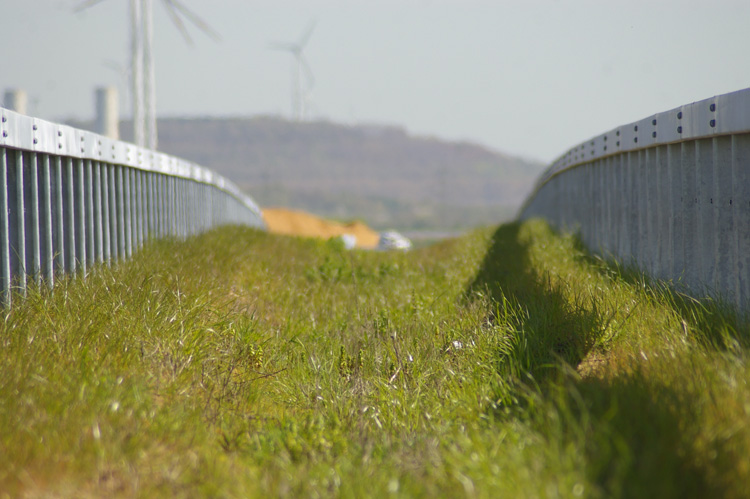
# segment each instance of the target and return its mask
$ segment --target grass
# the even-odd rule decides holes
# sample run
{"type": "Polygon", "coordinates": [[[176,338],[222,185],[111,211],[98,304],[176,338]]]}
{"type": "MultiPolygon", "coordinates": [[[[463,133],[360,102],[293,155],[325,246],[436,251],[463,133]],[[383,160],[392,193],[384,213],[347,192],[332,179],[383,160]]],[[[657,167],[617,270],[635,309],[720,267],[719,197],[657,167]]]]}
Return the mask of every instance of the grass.
{"type": "Polygon", "coordinates": [[[746,497],[750,478],[748,324],[717,302],[697,302],[631,271],[586,255],[574,237],[556,235],[541,221],[490,228],[409,253],[347,252],[337,244],[275,236],[241,228],[224,228],[190,240],[153,242],[132,260],[93,271],[87,280],[61,281],[53,294],[35,289],[4,315],[0,337],[0,491],[6,496],[268,496],[671,497],[746,497]]]}

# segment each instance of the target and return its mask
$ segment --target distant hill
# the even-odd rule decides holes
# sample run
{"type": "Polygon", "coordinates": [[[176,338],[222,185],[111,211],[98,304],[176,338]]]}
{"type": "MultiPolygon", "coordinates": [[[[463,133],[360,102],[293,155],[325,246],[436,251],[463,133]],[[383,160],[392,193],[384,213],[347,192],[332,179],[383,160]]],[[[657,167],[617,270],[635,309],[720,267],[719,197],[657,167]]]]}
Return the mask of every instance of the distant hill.
{"type": "MultiPolygon", "coordinates": [[[[418,229],[457,229],[500,222],[510,217],[529,192],[543,165],[491,151],[479,145],[414,136],[395,126],[346,126],[323,121],[299,123],[272,117],[247,118],[197,118],[159,119],[159,150],[214,169],[238,184],[263,206],[286,206],[340,219],[362,219],[377,228],[418,229]]],[[[123,122],[120,127],[124,140],[131,140],[131,123],[123,122]]]]}

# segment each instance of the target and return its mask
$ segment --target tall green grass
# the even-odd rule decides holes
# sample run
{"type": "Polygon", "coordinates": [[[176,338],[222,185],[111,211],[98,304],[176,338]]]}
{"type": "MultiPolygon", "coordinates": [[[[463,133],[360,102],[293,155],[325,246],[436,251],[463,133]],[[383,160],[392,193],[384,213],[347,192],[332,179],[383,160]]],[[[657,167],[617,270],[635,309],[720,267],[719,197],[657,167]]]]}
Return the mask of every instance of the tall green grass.
{"type": "Polygon", "coordinates": [[[9,496],[294,496],[663,497],[747,496],[750,472],[747,324],[720,304],[689,299],[660,284],[587,255],[573,237],[556,235],[539,220],[483,230],[410,253],[347,252],[338,244],[274,236],[242,228],[227,228],[185,241],[152,242],[131,261],[93,270],[86,280],[62,281],[52,293],[36,289],[5,314],[0,333],[0,491],[9,496]]]}

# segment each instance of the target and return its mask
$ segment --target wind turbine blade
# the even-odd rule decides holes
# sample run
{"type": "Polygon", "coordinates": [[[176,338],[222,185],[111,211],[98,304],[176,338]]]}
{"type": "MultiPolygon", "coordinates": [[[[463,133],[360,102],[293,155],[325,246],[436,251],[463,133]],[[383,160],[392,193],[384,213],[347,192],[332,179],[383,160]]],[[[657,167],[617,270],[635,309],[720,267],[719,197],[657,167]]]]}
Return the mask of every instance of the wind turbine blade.
{"type": "Polygon", "coordinates": [[[299,40],[297,44],[300,48],[300,49],[304,48],[307,43],[309,40],[316,26],[317,22],[318,21],[313,21],[309,26],[307,30],[302,36],[299,40]]]}
{"type": "Polygon", "coordinates": [[[90,8],[104,1],[105,0],[87,0],[82,2],[73,9],[73,13],[78,13],[82,11],[90,8]]]}
{"type": "Polygon", "coordinates": [[[164,0],[164,4],[167,12],[175,26],[182,35],[188,44],[192,46],[193,42],[187,30],[185,25],[179,15],[177,8],[172,1],[168,0],[164,0]]]}
{"type": "Polygon", "coordinates": [[[202,31],[208,36],[216,41],[221,41],[221,36],[200,17],[188,8],[181,2],[177,0],[164,0],[165,3],[171,6],[175,10],[180,12],[182,16],[189,20],[192,24],[202,31]]]}

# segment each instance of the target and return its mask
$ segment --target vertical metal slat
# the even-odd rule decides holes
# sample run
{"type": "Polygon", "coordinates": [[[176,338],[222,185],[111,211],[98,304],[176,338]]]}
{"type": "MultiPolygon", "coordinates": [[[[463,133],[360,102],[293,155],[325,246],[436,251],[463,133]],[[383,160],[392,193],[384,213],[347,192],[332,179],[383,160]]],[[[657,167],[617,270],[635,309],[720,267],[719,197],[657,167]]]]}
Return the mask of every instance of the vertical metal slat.
{"type": "Polygon", "coordinates": [[[124,236],[125,234],[125,254],[128,259],[132,256],[133,243],[132,234],[133,219],[132,214],[131,184],[130,180],[131,174],[131,169],[126,167],[120,167],[122,172],[123,204],[124,236]]]}
{"type": "Polygon", "coordinates": [[[123,197],[124,193],[123,188],[123,167],[119,166],[114,166],[116,173],[116,192],[117,224],[118,228],[117,235],[117,255],[118,259],[124,258],[126,255],[126,238],[124,207],[124,201],[123,197]]]}
{"type": "Polygon", "coordinates": [[[8,200],[9,196],[8,181],[8,173],[7,152],[5,148],[0,148],[0,255],[0,272],[2,299],[3,304],[7,306],[11,306],[11,284],[12,278],[10,260],[10,232],[8,212],[8,200]]]}
{"type": "Polygon", "coordinates": [[[24,204],[24,169],[23,152],[19,150],[15,152],[16,159],[15,172],[16,186],[15,184],[16,196],[16,214],[15,218],[16,228],[16,245],[17,265],[16,274],[18,279],[17,284],[24,297],[26,293],[26,276],[27,272],[26,261],[26,244],[24,204]]]}
{"type": "Polygon", "coordinates": [[[73,158],[67,158],[65,185],[65,217],[66,253],[67,265],[66,263],[67,272],[71,273],[75,273],[77,268],[76,239],[78,235],[76,230],[75,215],[75,192],[73,158]]]}
{"type": "Polygon", "coordinates": [[[93,205],[93,209],[95,216],[95,223],[94,230],[95,236],[94,240],[95,252],[95,261],[101,264],[104,260],[104,229],[105,225],[103,217],[106,211],[103,201],[103,191],[106,192],[106,189],[102,189],[102,185],[103,181],[101,164],[95,161],[92,166],[93,170],[93,194],[94,200],[93,205]]]}
{"type": "Polygon", "coordinates": [[[41,284],[41,269],[40,214],[38,167],[37,161],[38,157],[36,152],[29,153],[29,161],[27,167],[30,174],[28,184],[26,187],[27,191],[30,195],[26,200],[30,209],[26,211],[30,218],[28,221],[30,236],[30,247],[31,271],[30,275],[38,288],[41,284]]]}
{"type": "Polygon", "coordinates": [[[85,273],[86,265],[86,251],[87,247],[86,236],[86,229],[85,194],[84,163],[82,159],[75,160],[76,166],[74,174],[75,190],[74,196],[75,214],[76,253],[77,261],[77,269],[85,273]]]}
{"type": "Polygon", "coordinates": [[[113,257],[111,241],[112,222],[111,211],[110,181],[109,166],[105,164],[100,164],[101,176],[102,211],[102,218],[103,232],[102,245],[103,261],[109,265],[113,257]]]}
{"type": "Polygon", "coordinates": [[[65,272],[67,267],[65,236],[64,195],[62,157],[55,157],[53,186],[54,200],[54,218],[55,230],[54,234],[55,238],[55,256],[56,268],[61,274],[65,272]]]}
{"type": "Polygon", "coordinates": [[[44,153],[42,165],[41,193],[42,199],[41,203],[42,221],[41,229],[42,267],[42,275],[47,284],[51,289],[54,285],[54,261],[53,228],[54,224],[52,215],[53,205],[52,207],[53,200],[51,178],[51,167],[50,156],[44,153]]]}
{"type": "Polygon", "coordinates": [[[86,263],[87,267],[91,267],[95,260],[95,236],[94,199],[93,167],[91,160],[86,160],[84,170],[85,182],[84,182],[86,218],[85,222],[86,256],[86,263]]]}

